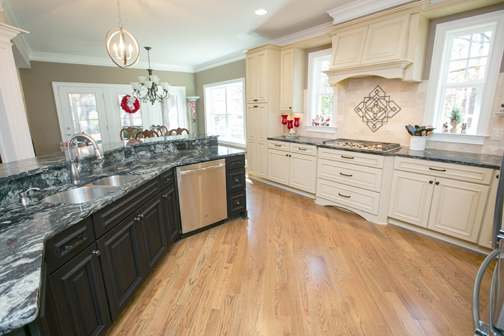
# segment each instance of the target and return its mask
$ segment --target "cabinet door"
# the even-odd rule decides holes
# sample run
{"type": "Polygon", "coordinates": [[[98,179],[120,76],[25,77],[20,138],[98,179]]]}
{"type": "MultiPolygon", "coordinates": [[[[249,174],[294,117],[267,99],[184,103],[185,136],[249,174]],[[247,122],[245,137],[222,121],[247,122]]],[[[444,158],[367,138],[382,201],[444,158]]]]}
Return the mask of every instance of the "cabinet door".
{"type": "Polygon", "coordinates": [[[48,289],[51,314],[57,315],[51,317],[54,322],[50,324],[51,335],[71,336],[75,335],[82,336],[92,336],[103,335],[111,323],[100,265],[97,255],[99,253],[95,244],[93,244],[54,273],[48,277],[48,289]]]}
{"type": "Polygon", "coordinates": [[[266,143],[259,143],[257,146],[257,175],[261,177],[266,178],[268,177],[268,159],[269,161],[268,152],[268,144],[266,143]]]}
{"type": "Polygon", "coordinates": [[[293,102],[292,103],[293,86],[294,54],[293,50],[286,50],[281,52],[281,66],[280,97],[280,110],[285,111],[291,111],[293,102]]]}
{"type": "Polygon", "coordinates": [[[144,239],[144,249],[147,260],[148,270],[152,269],[157,262],[164,254],[166,250],[166,228],[164,222],[165,219],[162,198],[158,197],[148,202],[147,206],[143,208],[138,216],[141,220],[144,239]]]}
{"type": "Polygon", "coordinates": [[[181,228],[179,205],[177,194],[175,188],[167,189],[165,193],[162,194],[164,214],[165,217],[164,222],[166,230],[167,236],[167,245],[170,246],[179,239],[181,228]]]}
{"type": "Polygon", "coordinates": [[[265,78],[266,68],[265,70],[266,62],[266,52],[259,52],[247,56],[247,68],[246,72],[247,76],[247,101],[250,103],[254,103],[261,102],[265,101],[266,93],[265,78]]]}
{"type": "Polygon", "coordinates": [[[389,215],[391,217],[405,222],[423,227],[427,227],[429,215],[429,210],[432,198],[434,185],[434,178],[424,175],[395,171],[393,178],[389,215]]]}
{"type": "Polygon", "coordinates": [[[361,63],[362,53],[366,39],[367,27],[361,27],[357,28],[354,28],[342,31],[335,34],[332,39],[333,59],[333,66],[337,68],[341,67],[358,65],[361,63]]]}
{"type": "Polygon", "coordinates": [[[288,185],[289,181],[290,167],[290,154],[282,151],[273,150],[269,149],[268,162],[269,167],[268,176],[270,180],[283,184],[288,185]]]}
{"type": "Polygon", "coordinates": [[[394,19],[389,18],[383,21],[377,22],[369,25],[367,36],[362,59],[362,63],[374,63],[386,61],[392,61],[401,59],[406,50],[407,44],[409,16],[405,15],[394,19]]]}
{"type": "Polygon", "coordinates": [[[250,141],[247,141],[246,164],[248,173],[252,175],[257,175],[258,166],[258,162],[257,151],[258,143],[250,141]]]}
{"type": "Polygon", "coordinates": [[[140,219],[132,215],[98,240],[98,246],[102,253],[101,257],[102,267],[112,319],[116,318],[142,281],[147,270],[147,262],[144,253],[142,244],[143,238],[140,219]]]}
{"type": "Polygon", "coordinates": [[[316,157],[306,155],[296,154],[291,154],[290,163],[289,185],[295,188],[311,193],[315,193],[317,161],[316,157]]]}
{"type": "Polygon", "coordinates": [[[246,130],[247,134],[246,135],[248,140],[253,141],[259,141],[262,134],[261,125],[264,121],[261,118],[261,112],[259,104],[247,105],[246,124],[246,130]]]}
{"type": "Polygon", "coordinates": [[[440,178],[436,178],[436,182],[428,228],[458,238],[472,242],[476,242],[481,225],[488,195],[488,187],[481,185],[440,178]]]}

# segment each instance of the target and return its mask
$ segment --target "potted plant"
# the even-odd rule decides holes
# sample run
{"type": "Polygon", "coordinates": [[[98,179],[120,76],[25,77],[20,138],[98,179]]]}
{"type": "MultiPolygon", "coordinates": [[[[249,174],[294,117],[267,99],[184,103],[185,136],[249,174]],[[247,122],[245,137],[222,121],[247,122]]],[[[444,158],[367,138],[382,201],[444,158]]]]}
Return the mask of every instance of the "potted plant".
{"type": "Polygon", "coordinates": [[[458,125],[460,124],[462,120],[462,116],[459,108],[457,107],[453,107],[450,117],[450,123],[452,127],[451,129],[451,133],[456,133],[458,125]]]}

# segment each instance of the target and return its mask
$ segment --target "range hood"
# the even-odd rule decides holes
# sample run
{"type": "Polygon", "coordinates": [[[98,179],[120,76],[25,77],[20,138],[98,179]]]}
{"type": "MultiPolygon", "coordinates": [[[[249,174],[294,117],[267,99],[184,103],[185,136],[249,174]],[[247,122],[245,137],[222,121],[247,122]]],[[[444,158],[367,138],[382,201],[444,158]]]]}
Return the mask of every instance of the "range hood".
{"type": "Polygon", "coordinates": [[[334,68],[325,72],[328,75],[330,84],[335,85],[344,80],[351,78],[360,78],[374,76],[391,79],[409,80],[407,70],[413,63],[412,61],[404,60],[397,61],[393,61],[370,64],[364,64],[353,66],[334,68]]]}

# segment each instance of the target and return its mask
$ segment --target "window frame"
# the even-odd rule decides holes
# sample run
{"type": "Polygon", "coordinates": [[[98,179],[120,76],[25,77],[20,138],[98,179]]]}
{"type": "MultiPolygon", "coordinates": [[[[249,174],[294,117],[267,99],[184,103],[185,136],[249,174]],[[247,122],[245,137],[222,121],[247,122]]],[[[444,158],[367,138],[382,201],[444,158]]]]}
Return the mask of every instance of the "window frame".
{"type": "MultiPolygon", "coordinates": [[[[488,61],[484,83],[473,82],[475,87],[480,85],[482,93],[478,124],[476,134],[464,134],[444,133],[438,128],[432,136],[432,141],[475,144],[483,144],[486,137],[488,137],[489,125],[492,114],[501,62],[503,61],[504,47],[504,10],[487,13],[447,22],[436,25],[431,65],[424,117],[425,123],[436,127],[440,117],[443,93],[445,89],[456,86],[447,83],[447,67],[449,62],[450,40],[461,33],[468,33],[485,26],[495,25],[494,40],[488,55],[488,61]]],[[[465,87],[469,85],[469,81],[460,86],[465,87]]]]}
{"type": "Polygon", "coordinates": [[[330,62],[332,64],[332,48],[320,50],[308,53],[308,70],[307,74],[308,78],[308,84],[306,98],[306,107],[305,105],[306,114],[304,123],[304,127],[310,131],[325,133],[334,133],[336,130],[336,113],[337,105],[335,88],[331,86],[333,93],[333,106],[331,126],[312,126],[312,117],[316,111],[316,101],[314,100],[315,92],[315,74],[314,72],[316,64],[316,59],[320,57],[325,57],[329,56],[330,62]]]}
{"type": "Polygon", "coordinates": [[[208,111],[207,107],[209,106],[208,101],[208,97],[206,94],[206,90],[209,88],[223,86],[229,84],[237,83],[241,83],[243,88],[242,93],[242,98],[243,104],[242,108],[243,114],[243,121],[244,143],[242,144],[234,142],[218,140],[220,144],[241,148],[245,148],[247,140],[246,123],[247,123],[246,116],[246,93],[245,78],[241,77],[234,79],[209,83],[203,85],[204,114],[204,118],[205,134],[208,135],[208,122],[209,120],[208,115],[208,111]]]}

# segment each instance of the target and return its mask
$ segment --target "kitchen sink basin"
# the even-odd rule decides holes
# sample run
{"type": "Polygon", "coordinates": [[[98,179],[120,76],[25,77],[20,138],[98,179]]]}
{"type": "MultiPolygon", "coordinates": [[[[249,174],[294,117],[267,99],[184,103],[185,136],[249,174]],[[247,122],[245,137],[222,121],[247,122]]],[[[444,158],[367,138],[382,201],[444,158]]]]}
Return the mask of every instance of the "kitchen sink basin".
{"type": "Polygon", "coordinates": [[[112,175],[114,176],[105,177],[97,180],[91,183],[90,185],[97,186],[107,186],[118,187],[129,184],[134,181],[138,179],[138,177],[137,176],[125,175],[112,175]]]}
{"type": "Polygon", "coordinates": [[[99,199],[113,193],[119,189],[117,187],[105,186],[86,186],[78,188],[69,190],[57,193],[48,197],[44,199],[45,202],[50,203],[57,204],[61,203],[74,204],[81,204],[91,202],[95,200],[99,199]]]}

